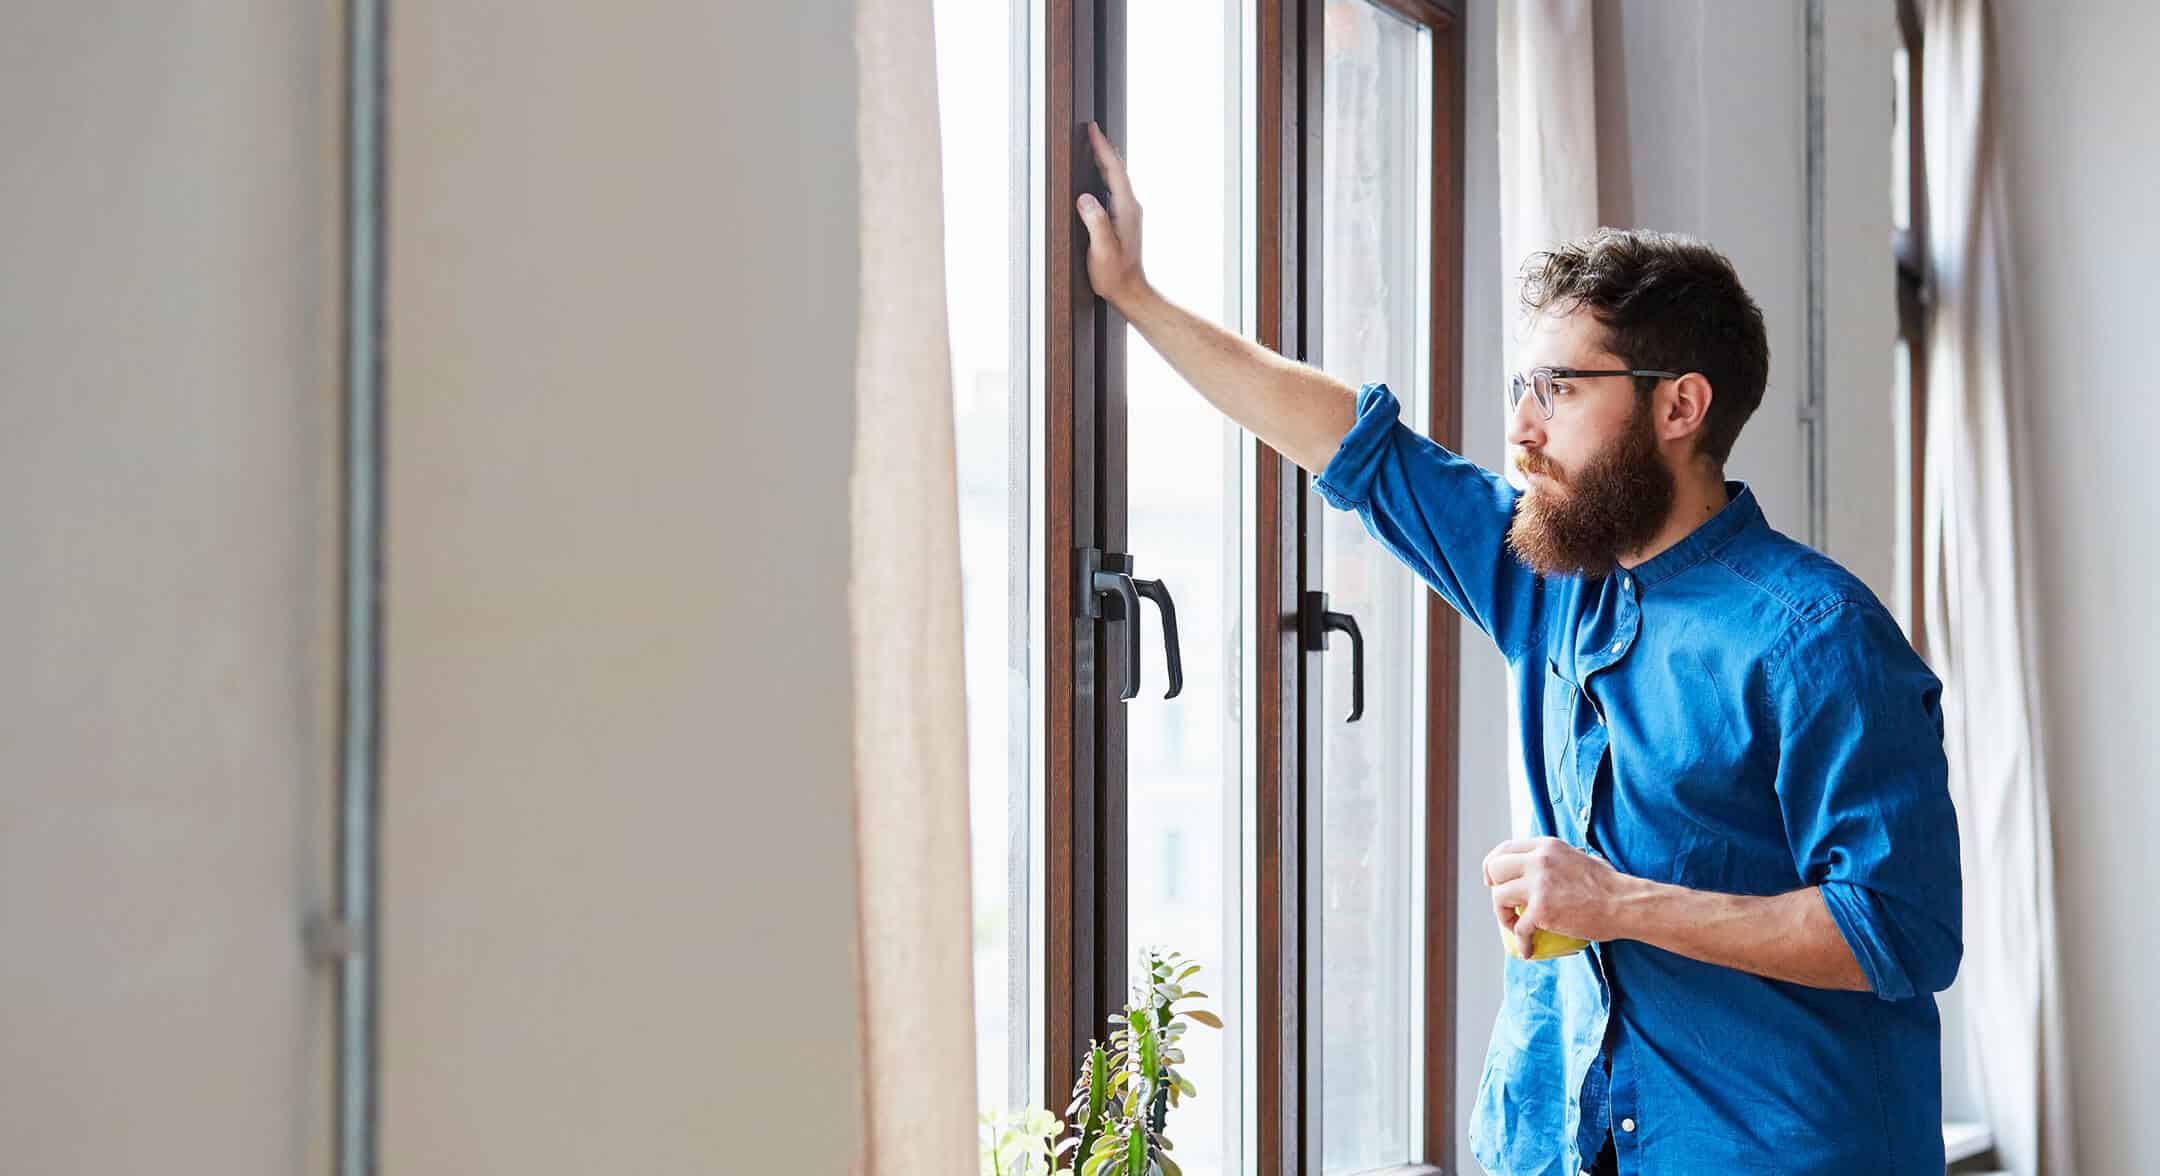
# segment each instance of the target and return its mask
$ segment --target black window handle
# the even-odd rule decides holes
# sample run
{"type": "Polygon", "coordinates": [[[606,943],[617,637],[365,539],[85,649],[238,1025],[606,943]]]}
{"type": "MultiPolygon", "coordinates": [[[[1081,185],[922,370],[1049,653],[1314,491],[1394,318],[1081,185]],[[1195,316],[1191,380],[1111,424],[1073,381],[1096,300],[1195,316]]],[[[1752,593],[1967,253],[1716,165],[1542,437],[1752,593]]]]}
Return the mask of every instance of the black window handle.
{"type": "Polygon", "coordinates": [[[1078,604],[1084,617],[1126,621],[1124,636],[1127,656],[1128,678],[1119,696],[1122,701],[1137,697],[1141,665],[1138,594],[1130,574],[1130,557],[1114,554],[1106,555],[1098,549],[1084,548],[1078,552],[1078,570],[1081,580],[1078,604]],[[1106,606],[1105,596],[1115,601],[1106,606]]]}
{"type": "Polygon", "coordinates": [[[1352,710],[1346,722],[1358,722],[1364,710],[1364,652],[1361,632],[1354,617],[1348,614],[1328,611],[1326,593],[1310,590],[1305,595],[1300,621],[1303,648],[1307,651],[1325,651],[1328,647],[1328,631],[1346,632],[1352,640],[1352,710]]]}
{"type": "MultiPolygon", "coordinates": [[[[1166,584],[1159,580],[1136,580],[1132,581],[1139,595],[1153,602],[1160,612],[1164,636],[1164,645],[1170,683],[1164,699],[1176,698],[1182,691],[1183,682],[1181,654],[1174,603],[1166,584]]],[[[1138,663],[1136,658],[1133,664],[1137,667],[1138,663]]]]}
{"type": "Polygon", "coordinates": [[[1103,552],[1092,547],[1077,549],[1077,571],[1081,581],[1076,606],[1081,616],[1126,622],[1124,638],[1128,676],[1119,696],[1122,701],[1137,698],[1141,677],[1140,597],[1153,601],[1162,614],[1170,687],[1164,698],[1175,698],[1183,689],[1182,661],[1176,627],[1174,603],[1163,581],[1136,580],[1132,575],[1133,561],[1130,555],[1103,552]]]}

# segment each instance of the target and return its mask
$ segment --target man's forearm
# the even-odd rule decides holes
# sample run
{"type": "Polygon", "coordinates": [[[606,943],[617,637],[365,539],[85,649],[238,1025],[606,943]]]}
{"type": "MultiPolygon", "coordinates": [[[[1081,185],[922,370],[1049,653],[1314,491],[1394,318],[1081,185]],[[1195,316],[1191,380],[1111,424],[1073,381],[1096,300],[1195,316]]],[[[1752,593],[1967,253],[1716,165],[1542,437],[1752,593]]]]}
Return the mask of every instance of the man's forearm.
{"type": "Polygon", "coordinates": [[[1767,897],[1725,895],[1633,878],[1613,910],[1615,937],[1638,940],[1696,960],[1813,987],[1865,991],[1870,987],[1853,954],[1835,924],[1817,887],[1767,897]]]}
{"type": "Polygon", "coordinates": [[[1355,419],[1355,389],[1307,365],[1292,361],[1179,307],[1148,288],[1118,308],[1171,367],[1215,407],[1301,467],[1316,474],[1326,465],[1355,419]]]}

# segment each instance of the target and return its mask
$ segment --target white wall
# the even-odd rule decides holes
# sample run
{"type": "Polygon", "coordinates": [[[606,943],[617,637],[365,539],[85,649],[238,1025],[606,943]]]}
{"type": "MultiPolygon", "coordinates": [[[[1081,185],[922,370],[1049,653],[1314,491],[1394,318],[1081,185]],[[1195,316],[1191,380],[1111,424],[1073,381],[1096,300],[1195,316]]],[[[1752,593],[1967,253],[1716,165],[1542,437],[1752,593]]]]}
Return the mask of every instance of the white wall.
{"type": "MultiPolygon", "coordinates": [[[[1750,482],[1773,526],[1803,541],[1808,540],[1806,442],[1798,417],[1807,386],[1807,90],[1804,6],[1784,0],[1736,0],[1715,4],[1678,4],[1663,0],[1625,0],[1597,4],[1600,211],[1606,223],[1692,234],[1725,251],[1764,312],[1771,352],[1769,384],[1728,465],[1728,475],[1750,482]]],[[[1885,254],[1888,229],[1889,56],[1893,29],[1888,5],[1826,5],[1826,116],[1827,376],[1833,497],[1827,548],[1883,594],[1889,587],[1891,533],[1863,503],[1887,500],[1890,357],[1895,331],[1892,271],[1885,254]]]]}
{"type": "Polygon", "coordinates": [[[855,1156],[857,1062],[847,623],[847,518],[857,266],[852,5],[443,1],[404,7],[393,21],[386,842],[384,1170],[404,1173],[845,1172],[855,1156]]]}
{"type": "Polygon", "coordinates": [[[2038,662],[2054,812],[2068,1041],[2081,1172],[2138,1172],[2160,1154],[2160,1119],[2149,1113],[2160,1078],[2160,1018],[2150,1001],[2156,944],[2160,944],[2160,860],[2151,843],[2159,828],[2160,693],[2148,666],[2160,644],[2151,586],[2160,574],[2160,476],[2152,457],[2160,422],[2154,376],[2140,371],[2160,303],[2160,244],[2154,236],[2151,191],[2160,174],[2160,128],[2150,116],[2151,46],[2160,42],[2160,9],[2117,0],[2074,7],[1995,3],[2002,122],[2007,160],[2020,354],[2014,363],[2028,444],[2038,662]]]}
{"type": "Polygon", "coordinates": [[[303,952],[302,926],[330,897],[329,806],[335,764],[338,30],[334,6],[255,3],[143,5],[17,0],[0,12],[0,641],[0,1101],[0,1167],[11,1173],[211,1172],[247,1176],[327,1171],[332,984],[303,952]]]}
{"type": "Polygon", "coordinates": [[[1827,552],[1862,579],[1887,605],[1895,601],[1896,475],[1892,363],[1897,331],[1894,266],[1889,254],[1892,110],[1884,96],[1891,89],[1890,62],[1897,39],[1893,7],[1886,3],[1825,3],[1825,337],[1827,552]]]}
{"type": "MultiPolygon", "coordinates": [[[[402,1172],[845,1172],[854,1158],[857,1063],[845,588],[856,275],[851,6],[552,2],[508,8],[469,1],[400,7],[392,46],[383,1169],[402,1172]]],[[[0,532],[0,945],[0,1167],[9,1172],[328,1172],[334,987],[303,951],[302,925],[329,902],[336,739],[343,23],[338,5],[33,3],[0,15],[0,532]]]]}

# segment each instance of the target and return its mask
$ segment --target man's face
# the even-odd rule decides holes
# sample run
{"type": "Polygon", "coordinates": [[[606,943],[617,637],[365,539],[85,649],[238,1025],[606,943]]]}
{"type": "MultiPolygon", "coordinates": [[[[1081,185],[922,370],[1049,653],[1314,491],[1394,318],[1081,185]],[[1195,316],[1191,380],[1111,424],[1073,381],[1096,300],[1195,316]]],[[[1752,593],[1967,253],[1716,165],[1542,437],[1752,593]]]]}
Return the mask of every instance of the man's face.
{"type": "MultiPolygon", "coordinates": [[[[1547,420],[1535,395],[1524,395],[1509,424],[1510,461],[1526,486],[1509,529],[1508,544],[1518,559],[1539,574],[1599,577],[1611,571],[1619,556],[1647,544],[1661,529],[1673,501],[1676,481],[1653,432],[1651,405],[1638,398],[1632,377],[1613,376],[1554,381],[1552,419],[1547,420]]],[[[1522,353],[1525,375],[1535,366],[1604,370],[1633,366],[1605,349],[1606,331],[1590,312],[1543,313],[1534,322],[1522,353]]]]}

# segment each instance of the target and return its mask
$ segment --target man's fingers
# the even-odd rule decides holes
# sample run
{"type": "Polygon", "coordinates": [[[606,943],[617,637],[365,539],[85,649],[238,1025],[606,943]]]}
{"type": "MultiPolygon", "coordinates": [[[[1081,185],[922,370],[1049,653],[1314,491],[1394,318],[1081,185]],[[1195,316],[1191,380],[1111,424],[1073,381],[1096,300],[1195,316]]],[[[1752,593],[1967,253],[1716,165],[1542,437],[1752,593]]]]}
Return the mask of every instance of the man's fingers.
{"type": "Polygon", "coordinates": [[[1124,165],[1117,151],[1095,122],[1089,121],[1090,137],[1099,166],[1114,186],[1121,186],[1126,178],[1124,165]]]}
{"type": "Polygon", "coordinates": [[[1522,913],[1526,910],[1530,900],[1530,883],[1520,878],[1494,886],[1490,895],[1496,919],[1502,930],[1515,935],[1521,955],[1527,959],[1531,954],[1536,926],[1535,922],[1522,913]]]}
{"type": "Polygon", "coordinates": [[[1122,207],[1133,202],[1129,179],[1121,158],[1115,148],[1096,124],[1092,120],[1089,124],[1090,136],[1098,166],[1104,177],[1114,204],[1122,207]]]}
{"type": "Polygon", "coordinates": [[[1534,839],[1509,839],[1494,847],[1485,857],[1483,863],[1485,881],[1488,886],[1493,885],[1502,880],[1493,875],[1493,866],[1495,859],[1503,855],[1518,854],[1525,852],[1536,843],[1534,839]]]}
{"type": "Polygon", "coordinates": [[[1496,853],[1488,858],[1484,867],[1488,885],[1497,886],[1520,878],[1526,871],[1531,859],[1529,853],[1525,852],[1496,853]]]}
{"type": "Polygon", "coordinates": [[[1124,233],[1107,208],[1092,194],[1083,194],[1076,202],[1079,214],[1087,231],[1091,245],[1110,250],[1112,254],[1122,255],[1124,248],[1124,233]]]}

